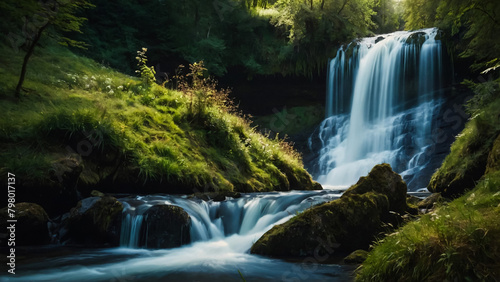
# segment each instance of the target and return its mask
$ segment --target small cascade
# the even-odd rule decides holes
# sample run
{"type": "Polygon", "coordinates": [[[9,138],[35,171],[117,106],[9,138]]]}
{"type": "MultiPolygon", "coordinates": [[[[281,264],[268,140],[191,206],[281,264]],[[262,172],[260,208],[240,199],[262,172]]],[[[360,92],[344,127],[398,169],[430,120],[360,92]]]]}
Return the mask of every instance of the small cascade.
{"type": "MultiPolygon", "coordinates": [[[[367,174],[374,165],[381,163],[389,163],[395,171],[410,179],[423,169],[429,160],[433,126],[433,119],[442,105],[441,94],[444,73],[441,41],[436,39],[438,29],[425,29],[412,32],[397,32],[376,37],[366,38],[339,49],[335,58],[330,61],[328,72],[326,118],[309,142],[312,150],[314,140],[319,141],[318,173],[316,178],[322,185],[350,185],[355,183],[359,177],[367,174]]],[[[421,188],[408,183],[411,190],[421,188]]]]}
{"type": "Polygon", "coordinates": [[[240,238],[239,244],[248,250],[251,246],[252,242],[274,225],[287,220],[298,213],[314,205],[339,198],[341,191],[335,190],[324,190],[322,191],[302,191],[263,193],[243,194],[241,198],[218,202],[201,200],[197,198],[189,198],[185,196],[160,195],[142,196],[120,199],[124,206],[120,243],[122,247],[135,248],[144,247],[144,243],[148,231],[140,227],[144,225],[144,213],[151,207],[155,205],[174,205],[182,208],[191,216],[191,242],[218,240],[225,240],[229,237],[236,236],[240,238]]]}

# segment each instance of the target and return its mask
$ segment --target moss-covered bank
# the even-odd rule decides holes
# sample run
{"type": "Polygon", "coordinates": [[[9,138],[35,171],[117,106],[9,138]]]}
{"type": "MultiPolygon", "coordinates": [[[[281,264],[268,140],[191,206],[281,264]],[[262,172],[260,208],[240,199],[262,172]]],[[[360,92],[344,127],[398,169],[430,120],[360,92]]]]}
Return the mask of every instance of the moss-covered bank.
{"type": "Polygon", "coordinates": [[[104,192],[163,193],[185,193],[219,191],[234,191],[245,192],[320,188],[304,169],[299,155],[286,143],[278,139],[271,140],[256,132],[247,120],[231,111],[215,88],[192,86],[188,93],[148,84],[140,79],[121,74],[85,58],[79,57],[60,47],[52,47],[37,50],[30,62],[25,86],[27,91],[19,102],[12,97],[22,60],[22,52],[18,53],[6,46],[1,46],[0,81],[0,110],[3,114],[0,123],[0,165],[2,173],[8,171],[16,174],[19,188],[18,200],[40,203],[51,214],[60,213],[75,205],[81,192],[86,197],[94,188],[104,192]]]}

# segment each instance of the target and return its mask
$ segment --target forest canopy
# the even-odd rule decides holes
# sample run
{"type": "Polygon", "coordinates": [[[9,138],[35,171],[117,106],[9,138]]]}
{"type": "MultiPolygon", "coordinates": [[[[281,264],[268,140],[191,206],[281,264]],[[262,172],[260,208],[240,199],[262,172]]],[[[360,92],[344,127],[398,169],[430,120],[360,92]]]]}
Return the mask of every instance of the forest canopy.
{"type": "Polygon", "coordinates": [[[498,64],[498,59],[500,56],[500,39],[498,35],[500,32],[500,6],[497,0],[441,0],[437,1],[417,0],[405,0],[403,3],[404,12],[403,17],[406,29],[417,29],[428,27],[436,26],[445,31],[445,35],[457,46],[461,56],[475,59],[476,63],[473,65],[473,69],[482,69],[498,64]]]}
{"type": "MultiPolygon", "coordinates": [[[[178,1],[156,0],[92,0],[94,8],[85,10],[76,16],[87,19],[80,29],[82,33],[64,34],[64,38],[70,38],[76,42],[85,42],[87,49],[75,51],[97,61],[132,75],[135,68],[134,52],[144,47],[148,48],[151,62],[160,74],[165,72],[173,75],[178,65],[204,61],[209,72],[219,77],[235,71],[243,74],[250,78],[256,75],[293,75],[310,77],[323,74],[329,58],[334,57],[339,46],[356,38],[404,29],[411,30],[436,26],[442,29],[446,38],[456,45],[460,55],[475,58],[477,70],[494,66],[500,47],[500,40],[497,35],[500,31],[500,6],[493,0],[298,0],[182,0],[178,1]]],[[[12,0],[0,2],[0,10],[6,19],[0,24],[3,36],[10,34],[22,34],[26,29],[26,18],[34,13],[28,4],[21,5],[12,0]]],[[[36,3],[30,0],[25,3],[36,3]]]]}
{"type": "Polygon", "coordinates": [[[240,68],[249,78],[259,74],[266,75],[273,74],[311,76],[318,74],[325,68],[327,59],[334,56],[338,46],[355,38],[398,29],[400,25],[396,0],[212,0],[155,1],[121,0],[114,1],[94,0],[95,9],[85,11],[83,16],[88,19],[88,23],[83,29],[83,33],[77,36],[78,40],[86,41],[89,46],[85,54],[99,61],[124,71],[131,73],[134,67],[134,62],[131,54],[142,47],[148,47],[152,63],[161,63],[167,72],[173,73],[173,68],[182,63],[184,64],[204,60],[210,73],[219,76],[227,74],[230,68],[240,68]]]}

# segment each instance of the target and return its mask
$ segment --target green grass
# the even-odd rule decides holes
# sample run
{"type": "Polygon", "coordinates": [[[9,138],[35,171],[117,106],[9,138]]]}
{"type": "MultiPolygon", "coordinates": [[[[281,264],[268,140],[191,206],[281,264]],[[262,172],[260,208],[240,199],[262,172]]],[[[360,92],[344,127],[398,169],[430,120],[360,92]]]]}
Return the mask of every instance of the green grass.
{"type": "Polygon", "coordinates": [[[495,281],[500,275],[500,213],[500,171],[488,175],[471,191],[446,206],[441,207],[431,214],[425,215],[419,220],[408,224],[401,229],[376,243],[357,275],[357,280],[362,281],[446,281],[495,281]]]}
{"type": "Polygon", "coordinates": [[[116,164],[106,164],[107,155],[119,156],[121,169],[137,178],[143,186],[154,184],[156,191],[168,193],[174,188],[182,192],[223,190],[228,191],[262,191],[312,188],[312,180],[303,167],[300,156],[286,143],[278,139],[271,140],[258,133],[244,117],[234,114],[220,103],[203,103],[180,91],[168,89],[158,85],[148,86],[138,78],[128,76],[102,66],[89,59],[77,56],[62,47],[49,45],[44,48],[37,49],[28,66],[27,78],[24,86],[27,90],[19,102],[13,98],[23,53],[17,54],[7,46],[0,46],[3,54],[0,60],[0,93],[2,117],[0,121],[0,166],[2,170],[15,171],[28,182],[44,184],[52,167],[52,163],[66,154],[68,146],[81,155],[85,170],[91,170],[91,175],[100,175],[91,181],[84,178],[80,180],[96,189],[107,190],[100,180],[111,177],[116,164]],[[292,185],[294,177],[301,180],[300,185],[292,185]],[[78,152],[79,147],[84,153],[78,152]]]}

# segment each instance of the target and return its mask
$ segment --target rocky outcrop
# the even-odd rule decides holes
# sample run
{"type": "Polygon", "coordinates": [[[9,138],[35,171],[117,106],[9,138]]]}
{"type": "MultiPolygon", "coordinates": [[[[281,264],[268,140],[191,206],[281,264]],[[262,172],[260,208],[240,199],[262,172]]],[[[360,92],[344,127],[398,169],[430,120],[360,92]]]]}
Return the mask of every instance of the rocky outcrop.
{"type": "Polygon", "coordinates": [[[123,206],[116,198],[108,196],[102,197],[92,197],[84,199],[77,204],[63,220],[61,229],[59,233],[62,242],[66,241],[71,243],[92,245],[93,244],[108,244],[116,247],[119,243],[121,222],[123,206]]]}
{"type": "Polygon", "coordinates": [[[286,223],[275,226],[261,237],[251,248],[252,253],[271,256],[302,256],[331,254],[335,251],[351,252],[358,249],[367,249],[373,241],[385,228],[388,223],[396,227],[402,221],[398,213],[406,212],[406,186],[399,175],[394,173],[389,165],[384,164],[374,167],[368,176],[360,178],[357,184],[348,189],[340,199],[316,206],[296,216],[286,223]]]}
{"type": "Polygon", "coordinates": [[[39,245],[48,243],[50,239],[48,228],[49,217],[43,208],[39,204],[22,202],[23,203],[17,203],[13,209],[15,217],[13,218],[8,218],[8,207],[2,208],[0,211],[0,244],[6,247],[11,234],[15,234],[15,246],[39,245]],[[14,224],[15,229],[8,229],[12,223],[6,221],[10,219],[18,220],[14,224]]]}
{"type": "Polygon", "coordinates": [[[142,226],[144,230],[143,234],[147,234],[145,241],[145,248],[163,248],[173,248],[190,243],[190,224],[191,220],[190,217],[181,207],[169,205],[156,205],[147,210],[144,215],[144,222],[142,226]]]}

